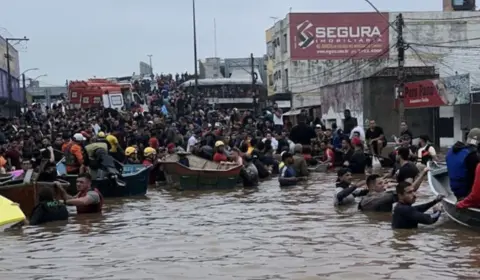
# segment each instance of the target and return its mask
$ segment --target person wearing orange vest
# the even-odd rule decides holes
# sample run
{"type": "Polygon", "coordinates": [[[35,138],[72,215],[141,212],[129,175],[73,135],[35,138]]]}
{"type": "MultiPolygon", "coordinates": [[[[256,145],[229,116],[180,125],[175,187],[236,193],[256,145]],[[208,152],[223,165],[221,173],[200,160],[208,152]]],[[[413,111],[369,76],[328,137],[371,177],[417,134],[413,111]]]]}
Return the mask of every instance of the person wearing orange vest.
{"type": "Polygon", "coordinates": [[[85,173],[81,174],[77,177],[76,185],[78,193],[73,197],[67,194],[67,193],[61,186],[57,184],[56,186],[61,192],[64,200],[67,205],[76,206],[77,210],[77,214],[101,213],[104,201],[103,197],[99,190],[91,186],[92,178],[89,173],[85,173]]]}
{"type": "Polygon", "coordinates": [[[79,133],[75,133],[71,141],[63,144],[62,147],[62,151],[65,157],[65,162],[67,174],[80,174],[84,167],[84,161],[81,143],[86,140],[84,136],[79,133]]]}

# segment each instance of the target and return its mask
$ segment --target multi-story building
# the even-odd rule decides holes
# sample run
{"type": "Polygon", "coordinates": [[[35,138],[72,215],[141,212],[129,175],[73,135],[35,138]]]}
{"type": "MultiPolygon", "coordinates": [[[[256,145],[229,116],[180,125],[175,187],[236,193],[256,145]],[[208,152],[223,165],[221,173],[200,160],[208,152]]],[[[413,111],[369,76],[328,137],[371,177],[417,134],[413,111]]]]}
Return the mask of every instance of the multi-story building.
{"type": "Polygon", "coordinates": [[[19,111],[21,105],[23,105],[24,99],[23,91],[20,88],[20,80],[21,76],[19,62],[19,55],[17,50],[10,44],[9,47],[9,57],[7,55],[7,43],[5,39],[0,36],[0,104],[3,106],[0,106],[0,113],[4,115],[9,115],[10,111],[19,111]],[[8,78],[7,59],[9,58],[10,62],[10,75],[12,88],[12,92],[13,104],[9,104],[9,106],[5,106],[8,102],[9,97],[8,88],[8,78]]]}
{"type": "Polygon", "coordinates": [[[206,58],[204,61],[200,60],[198,61],[199,67],[199,78],[204,79],[209,79],[224,78],[225,75],[224,70],[224,63],[221,58],[215,57],[213,58],[206,58]]]}
{"type": "MultiPolygon", "coordinates": [[[[366,102],[368,93],[365,87],[352,88],[344,85],[349,82],[361,80],[374,76],[382,71],[381,77],[388,75],[395,77],[398,57],[396,45],[398,37],[396,22],[399,12],[387,12],[379,14],[373,13],[290,13],[283,19],[275,22],[274,26],[266,31],[266,41],[268,57],[267,68],[267,82],[269,96],[292,92],[292,108],[317,107],[322,109],[314,110],[319,117],[341,123],[344,109],[349,109],[360,123],[372,118],[373,108],[395,103],[395,79],[383,86],[390,99],[376,98],[378,103],[366,102]]],[[[469,74],[469,80],[473,87],[480,87],[480,13],[473,11],[440,11],[436,12],[406,12],[402,14],[404,20],[403,37],[408,47],[405,53],[405,67],[411,68],[407,80],[418,74],[423,77],[432,77],[436,74],[442,77],[464,74],[469,74]]],[[[460,106],[435,108],[446,119],[460,114],[460,106]]],[[[391,116],[375,116],[389,122],[391,116]]],[[[395,111],[392,105],[388,110],[391,115],[395,111]]],[[[462,9],[452,1],[454,9],[462,9]]],[[[465,1],[469,6],[472,1],[465,1]]]]}

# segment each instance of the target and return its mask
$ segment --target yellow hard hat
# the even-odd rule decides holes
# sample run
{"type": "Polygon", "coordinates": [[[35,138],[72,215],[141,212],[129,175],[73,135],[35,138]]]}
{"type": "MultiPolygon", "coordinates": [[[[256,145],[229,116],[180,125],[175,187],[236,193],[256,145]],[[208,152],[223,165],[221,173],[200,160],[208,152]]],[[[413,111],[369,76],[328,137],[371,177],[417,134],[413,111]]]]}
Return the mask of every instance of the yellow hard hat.
{"type": "Polygon", "coordinates": [[[127,147],[125,151],[125,155],[128,156],[132,155],[133,154],[137,153],[137,151],[135,147],[129,146],[131,147],[127,147]]]}
{"type": "Polygon", "coordinates": [[[216,141],[215,143],[215,147],[224,146],[225,145],[223,141],[216,141]]]}
{"type": "Polygon", "coordinates": [[[97,136],[100,138],[104,138],[106,136],[105,133],[100,131],[101,132],[98,132],[97,136]]]}
{"type": "Polygon", "coordinates": [[[151,147],[148,147],[144,149],[144,156],[148,156],[157,154],[156,153],[156,150],[155,149],[151,147]]]}

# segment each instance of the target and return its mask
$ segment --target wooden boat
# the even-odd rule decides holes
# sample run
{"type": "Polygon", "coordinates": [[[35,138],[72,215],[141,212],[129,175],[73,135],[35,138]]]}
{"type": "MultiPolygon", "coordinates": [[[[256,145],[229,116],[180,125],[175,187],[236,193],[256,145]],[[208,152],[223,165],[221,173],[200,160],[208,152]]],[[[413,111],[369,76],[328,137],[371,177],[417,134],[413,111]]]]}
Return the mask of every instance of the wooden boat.
{"type": "MultiPolygon", "coordinates": [[[[33,174],[33,170],[28,170],[23,179],[17,179],[4,182],[0,184],[0,195],[1,195],[10,200],[19,204],[21,209],[26,216],[28,216],[32,213],[33,209],[37,203],[37,195],[40,188],[48,186],[53,187],[53,183],[49,182],[33,182],[31,178],[32,178],[33,174]]],[[[62,182],[62,187],[68,188],[68,182],[62,182]]]]}
{"type": "MultiPolygon", "coordinates": [[[[146,194],[148,187],[150,168],[139,164],[134,164],[132,165],[123,165],[122,175],[120,179],[125,182],[125,186],[118,186],[115,181],[107,178],[100,180],[93,180],[92,185],[98,189],[105,198],[112,197],[141,196],[146,194]]],[[[75,195],[77,192],[76,185],[77,175],[69,174],[66,173],[66,167],[63,160],[57,163],[57,173],[63,179],[71,184],[67,190],[68,194],[75,195]]]]}
{"type": "Polygon", "coordinates": [[[480,229],[480,209],[475,208],[461,209],[456,208],[457,199],[450,189],[448,173],[447,166],[444,164],[440,164],[429,162],[427,166],[431,169],[428,173],[428,180],[430,188],[435,195],[441,194],[445,196],[442,202],[443,207],[445,211],[449,218],[458,223],[465,226],[472,227],[480,229]]]}
{"type": "Polygon", "coordinates": [[[229,165],[216,163],[191,154],[186,155],[189,161],[190,167],[187,167],[178,163],[179,157],[176,153],[168,156],[161,162],[161,164],[167,180],[167,184],[173,185],[176,188],[182,190],[204,190],[227,189],[235,188],[239,180],[239,177],[242,166],[240,165],[229,165]]]}

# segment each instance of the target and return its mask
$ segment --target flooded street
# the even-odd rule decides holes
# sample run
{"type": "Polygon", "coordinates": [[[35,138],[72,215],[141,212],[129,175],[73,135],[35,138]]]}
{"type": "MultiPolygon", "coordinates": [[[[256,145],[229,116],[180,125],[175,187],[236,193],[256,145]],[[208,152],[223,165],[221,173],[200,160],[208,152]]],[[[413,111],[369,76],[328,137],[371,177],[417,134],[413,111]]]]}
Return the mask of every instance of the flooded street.
{"type": "MultiPolygon", "coordinates": [[[[103,216],[71,217],[69,224],[59,223],[38,227],[28,227],[20,231],[8,232],[1,235],[0,279],[254,279],[477,279],[480,268],[480,237],[474,232],[456,225],[444,216],[436,225],[415,231],[391,231],[389,215],[364,215],[354,207],[335,210],[332,202],[334,177],[312,180],[310,184],[289,190],[279,190],[276,179],[262,184],[258,191],[182,193],[151,189],[146,199],[108,200],[103,216]]],[[[425,182],[420,191],[419,201],[432,198],[425,182]]]]}

